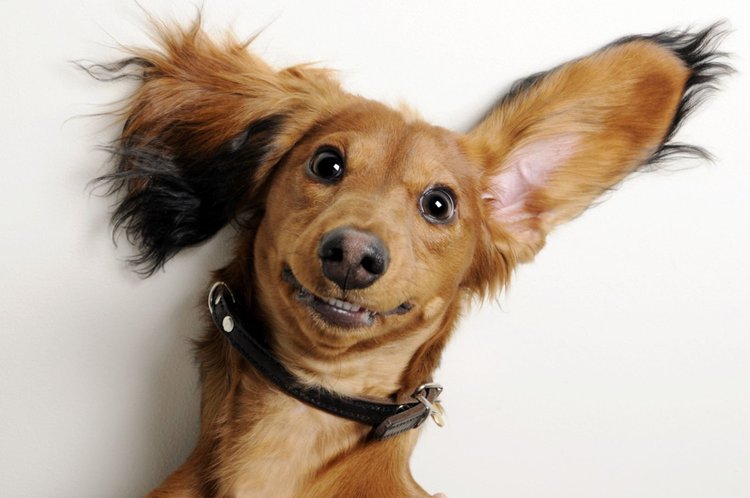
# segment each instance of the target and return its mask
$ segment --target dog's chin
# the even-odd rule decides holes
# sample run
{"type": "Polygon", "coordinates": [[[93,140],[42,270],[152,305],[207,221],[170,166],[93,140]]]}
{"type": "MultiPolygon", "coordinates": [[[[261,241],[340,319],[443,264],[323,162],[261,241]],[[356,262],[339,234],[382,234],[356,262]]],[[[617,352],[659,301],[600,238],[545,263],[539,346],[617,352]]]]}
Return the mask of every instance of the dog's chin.
{"type": "Polygon", "coordinates": [[[282,279],[289,284],[296,291],[295,299],[314,313],[328,325],[345,329],[364,328],[372,326],[379,317],[386,317],[392,315],[401,315],[411,311],[412,305],[405,302],[393,309],[385,312],[374,311],[360,305],[331,297],[327,298],[316,295],[304,287],[296,278],[290,268],[286,267],[282,273],[282,279]]]}

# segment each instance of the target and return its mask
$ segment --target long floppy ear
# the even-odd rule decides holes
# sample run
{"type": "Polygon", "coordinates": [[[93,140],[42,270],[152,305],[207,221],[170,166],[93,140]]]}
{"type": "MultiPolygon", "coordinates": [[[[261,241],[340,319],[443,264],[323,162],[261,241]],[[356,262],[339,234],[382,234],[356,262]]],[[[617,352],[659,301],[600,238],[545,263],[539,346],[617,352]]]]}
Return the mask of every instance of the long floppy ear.
{"type": "Polygon", "coordinates": [[[139,247],[140,253],[132,262],[148,276],[180,249],[206,241],[233,218],[240,204],[244,210],[258,205],[261,181],[305,131],[334,105],[340,105],[346,96],[324,71],[301,66],[275,71],[247,50],[247,45],[229,37],[222,44],[211,40],[202,29],[199,20],[187,28],[159,25],[154,28],[161,48],[154,50],[133,49],[131,57],[113,64],[91,66],[85,69],[99,79],[137,79],[140,85],[123,107],[124,127],[120,136],[110,149],[114,160],[114,171],[99,180],[110,184],[110,192],[125,191],[112,217],[116,229],[124,228],[129,238],[139,247]]]}
{"type": "Polygon", "coordinates": [[[465,138],[465,149],[483,169],[482,202],[485,224],[485,245],[480,250],[473,273],[476,287],[495,288],[498,278],[505,279],[515,263],[529,261],[544,245],[546,236],[552,228],[577,216],[602,194],[638,168],[677,152],[706,154],[697,147],[668,143],[683,119],[701,99],[706,90],[712,88],[716,77],[730,70],[714,47],[721,33],[713,26],[698,33],[676,32],[630,37],[616,42],[591,55],[563,65],[549,72],[533,76],[516,84],[465,138]]]}

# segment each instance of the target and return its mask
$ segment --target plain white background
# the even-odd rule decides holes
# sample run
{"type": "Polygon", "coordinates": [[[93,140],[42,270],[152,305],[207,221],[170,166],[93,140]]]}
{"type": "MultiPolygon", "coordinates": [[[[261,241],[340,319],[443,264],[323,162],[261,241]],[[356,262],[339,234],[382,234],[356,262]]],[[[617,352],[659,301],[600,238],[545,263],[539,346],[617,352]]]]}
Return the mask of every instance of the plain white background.
{"type": "MultiPolygon", "coordinates": [[[[446,385],[447,428],[427,427],[412,461],[415,474],[429,491],[446,491],[450,497],[577,498],[750,498],[750,167],[748,157],[750,19],[745,2],[675,0],[615,2],[274,2],[205,0],[207,26],[218,31],[230,26],[243,36],[267,27],[253,48],[277,66],[312,60],[337,69],[349,90],[396,105],[405,100],[436,124],[463,131],[513,80],[586,53],[625,34],[707,24],[726,17],[734,31],[723,44],[738,71],[683,129],[678,138],[707,147],[717,158],[714,164],[681,161],[666,172],[644,174],[626,183],[605,202],[555,233],[535,263],[519,270],[507,295],[468,314],[447,352],[437,379],[446,385]]],[[[227,230],[207,245],[183,252],[150,280],[138,279],[123,262],[133,250],[124,239],[115,249],[108,224],[110,200],[90,195],[86,182],[104,171],[105,154],[95,149],[117,133],[110,117],[86,118],[127,94],[130,84],[100,84],[71,67],[71,59],[111,60],[118,57],[117,42],[146,44],[144,16],[133,0],[0,1],[0,207],[2,291],[0,302],[0,495],[10,497],[98,498],[139,496],[154,486],[184,459],[195,439],[198,413],[198,386],[188,340],[199,332],[197,321],[210,270],[222,264],[231,235],[227,230]]],[[[190,20],[197,2],[146,2],[145,7],[159,16],[190,20]]]]}

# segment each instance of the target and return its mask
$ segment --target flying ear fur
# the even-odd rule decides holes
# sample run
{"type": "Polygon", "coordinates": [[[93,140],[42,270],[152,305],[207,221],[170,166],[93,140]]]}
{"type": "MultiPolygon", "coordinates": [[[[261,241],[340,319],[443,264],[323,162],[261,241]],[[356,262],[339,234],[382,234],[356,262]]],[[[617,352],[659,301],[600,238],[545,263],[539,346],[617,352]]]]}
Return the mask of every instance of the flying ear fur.
{"type": "Polygon", "coordinates": [[[113,172],[98,179],[110,186],[108,193],[124,191],[113,215],[115,231],[122,228],[139,248],[140,254],[131,261],[148,276],[181,249],[205,241],[231,220],[240,208],[247,211],[259,205],[262,182],[274,166],[308,128],[347,97],[324,71],[301,66],[275,71],[247,50],[247,45],[230,37],[221,45],[204,34],[199,21],[186,28],[155,25],[156,39],[161,43],[158,50],[134,49],[131,57],[109,65],[93,65],[84,69],[100,80],[135,79],[141,83],[120,113],[126,120],[120,137],[109,147],[114,163],[113,172]]]}
{"type": "Polygon", "coordinates": [[[701,148],[669,142],[684,119],[714,86],[717,78],[731,70],[715,47],[724,33],[715,25],[697,33],[671,32],[622,39],[588,56],[563,65],[549,72],[535,75],[517,83],[463,140],[466,150],[483,169],[483,207],[485,211],[485,245],[480,250],[472,275],[482,275],[480,288],[495,290],[499,276],[506,279],[515,263],[529,261],[544,246],[546,236],[553,227],[577,216],[603,193],[615,186],[633,171],[678,153],[706,154],[701,148]]]}

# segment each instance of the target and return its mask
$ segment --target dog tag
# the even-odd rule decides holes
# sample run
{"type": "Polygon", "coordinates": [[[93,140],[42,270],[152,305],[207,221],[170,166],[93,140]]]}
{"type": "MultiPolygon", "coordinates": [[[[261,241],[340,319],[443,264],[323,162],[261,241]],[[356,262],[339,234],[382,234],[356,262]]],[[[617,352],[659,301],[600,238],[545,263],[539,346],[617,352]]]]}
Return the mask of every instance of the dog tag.
{"type": "Polygon", "coordinates": [[[432,408],[430,413],[431,417],[438,427],[444,427],[446,422],[445,419],[445,413],[444,409],[439,401],[432,402],[432,408]]]}

